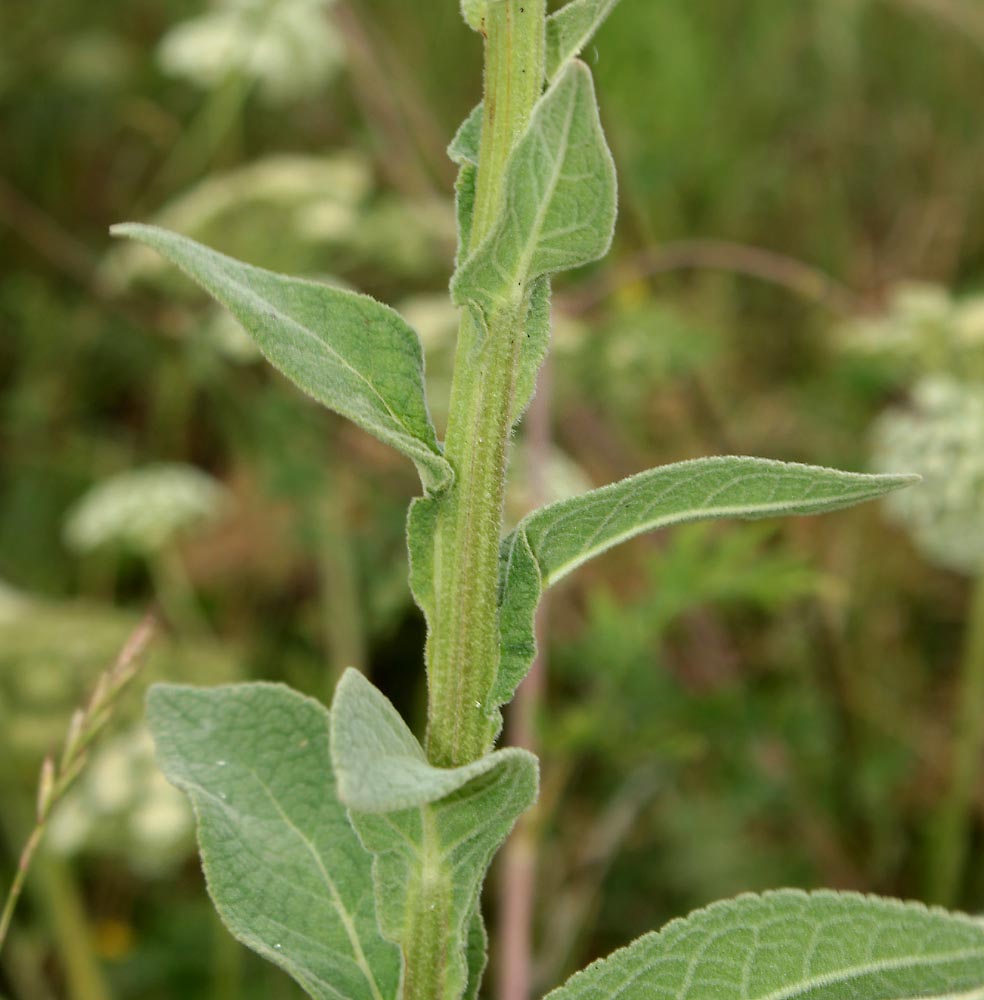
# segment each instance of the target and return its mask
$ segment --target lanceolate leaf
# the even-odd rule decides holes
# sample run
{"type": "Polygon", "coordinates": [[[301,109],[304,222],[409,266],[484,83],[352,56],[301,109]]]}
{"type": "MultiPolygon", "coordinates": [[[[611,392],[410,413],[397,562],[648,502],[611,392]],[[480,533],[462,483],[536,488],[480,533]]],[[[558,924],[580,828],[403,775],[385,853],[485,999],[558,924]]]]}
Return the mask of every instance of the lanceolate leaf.
{"type": "Polygon", "coordinates": [[[455,1000],[473,984],[479,959],[474,920],[481,884],[492,857],[520,814],[534,802],[538,783],[536,758],[518,748],[499,751],[460,768],[442,769],[429,765],[423,750],[392,705],[359,673],[349,670],[339,683],[333,705],[332,757],[339,784],[339,797],[349,807],[352,821],[365,846],[376,856],[373,869],[380,926],[385,936],[404,945],[422,921],[437,921],[442,929],[435,942],[444,941],[446,972],[439,1000],[455,1000]]]}
{"type": "Polygon", "coordinates": [[[489,329],[493,314],[502,308],[512,311],[527,297],[530,283],[540,276],[589,263],[605,254],[611,241],[616,211],[616,183],[614,166],[602,132],[590,73],[582,63],[571,62],[537,104],[527,130],[511,154],[504,183],[502,208],[497,224],[461,266],[452,281],[452,293],[457,303],[474,309],[484,329],[489,329]]]}
{"type": "Polygon", "coordinates": [[[973,1000],[984,996],[984,928],[978,921],[922,906],[852,894],[787,890],[718,903],[646,936],[572,977],[565,985],[549,994],[546,1000],[792,1000],[905,1000],[928,997],[973,1000]]]}
{"type": "Polygon", "coordinates": [[[398,949],[382,937],[376,922],[370,856],[360,844],[336,795],[329,750],[329,713],[319,704],[279,685],[251,684],[208,689],[162,685],[152,688],[147,711],[161,766],[168,779],[188,794],[196,812],[202,859],[212,899],[229,930],[243,943],[286,970],[314,1000],[399,1000],[401,965],[398,949]]]}
{"type": "Polygon", "coordinates": [[[572,0],[548,18],[546,24],[546,70],[548,79],[552,79],[566,63],[577,56],[589,42],[620,0],[572,0]]]}
{"type": "Polygon", "coordinates": [[[113,227],[114,234],[131,237],[154,248],[180,268],[234,314],[271,363],[308,394],[410,457],[416,464],[427,491],[440,492],[449,485],[453,474],[443,455],[426,407],[422,352],[417,335],[396,312],[370,298],[314,282],[292,278],[243,264],[182,236],[151,226],[127,224],[113,227]]]}
{"type": "Polygon", "coordinates": [[[527,516],[503,542],[500,572],[500,617],[502,660],[491,703],[497,706],[509,701],[535,655],[534,618],[541,592],[593,556],[640,534],[683,522],[727,518],[753,519],[790,514],[815,514],[851,506],[914,483],[919,477],[858,474],[747,457],[718,457],[690,461],[656,468],[612,485],[543,508],[527,516]]]}

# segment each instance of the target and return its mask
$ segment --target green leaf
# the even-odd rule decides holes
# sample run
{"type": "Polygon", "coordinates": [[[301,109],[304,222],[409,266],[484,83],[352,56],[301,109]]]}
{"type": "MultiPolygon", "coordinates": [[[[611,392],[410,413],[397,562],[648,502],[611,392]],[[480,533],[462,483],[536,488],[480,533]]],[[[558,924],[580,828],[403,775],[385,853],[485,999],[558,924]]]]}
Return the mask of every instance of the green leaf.
{"type": "Polygon", "coordinates": [[[468,252],[471,240],[471,233],[476,199],[480,143],[483,113],[483,104],[479,103],[472,111],[459,128],[447,151],[450,159],[460,167],[455,187],[458,230],[458,246],[456,266],[460,266],[468,252]]]}
{"type": "Polygon", "coordinates": [[[459,169],[455,185],[455,201],[458,235],[455,267],[460,266],[468,252],[470,246],[477,192],[478,167],[464,163],[459,169]]]}
{"type": "Polygon", "coordinates": [[[196,814],[202,859],[209,890],[223,921],[238,940],[287,971],[314,1000],[399,1000],[401,967],[399,950],[382,938],[377,925],[372,892],[371,859],[358,840],[336,795],[329,751],[329,714],[320,704],[277,684],[245,684],[209,689],[167,685],[152,687],[148,702],[148,717],[161,767],[170,781],[189,795],[196,814]]]}
{"type": "Polygon", "coordinates": [[[439,493],[449,485],[454,474],[442,454],[426,405],[421,345],[416,334],[396,312],[368,297],[306,280],[288,277],[243,264],[179,235],[151,226],[128,224],[112,227],[113,234],[130,237],[155,248],[233,313],[271,363],[308,394],[410,457],[416,463],[426,490],[439,493]]]}
{"type": "Polygon", "coordinates": [[[474,912],[470,921],[466,946],[466,960],[468,972],[467,986],[461,1000],[477,1000],[482,981],[487,963],[488,937],[481,911],[480,901],[477,900],[474,912]]]}
{"type": "Polygon", "coordinates": [[[473,29],[477,31],[481,30],[482,24],[488,4],[488,0],[461,0],[461,4],[462,14],[466,23],[473,29]]]}
{"type": "MultiPolygon", "coordinates": [[[[359,673],[349,669],[338,684],[333,704],[331,749],[341,800],[349,807],[351,819],[364,845],[376,856],[373,869],[380,926],[386,938],[398,942],[407,954],[421,924],[435,920],[442,930],[431,936],[435,947],[447,949],[444,993],[433,1000],[457,1000],[477,974],[476,931],[472,922],[488,864],[521,813],[536,800],[538,773],[536,759],[525,751],[513,748],[496,752],[460,768],[444,769],[430,765],[422,748],[388,700],[359,673]]],[[[440,962],[436,954],[427,965],[440,962]]],[[[415,973],[408,963],[408,978],[415,973]]]]}
{"type": "Polygon", "coordinates": [[[549,277],[543,276],[533,283],[525,326],[526,337],[521,349],[520,362],[518,366],[511,417],[511,421],[514,426],[518,423],[535,394],[538,372],[549,351],[551,327],[551,290],[549,277]]]}
{"type": "Polygon", "coordinates": [[[529,514],[502,543],[500,570],[500,625],[502,657],[490,704],[497,706],[509,701],[535,656],[534,619],[541,592],[587,560],[640,534],[679,523],[727,518],[749,520],[782,515],[823,513],[873,499],[918,481],[918,477],[846,473],[829,469],[753,458],[728,456],[695,460],[656,468],[625,480],[546,507],[529,514]]]}
{"type": "Polygon", "coordinates": [[[589,42],[620,0],[572,0],[546,20],[546,71],[548,79],[553,79],[566,63],[575,58],[589,42]]]}
{"type": "Polygon", "coordinates": [[[435,604],[434,581],[434,541],[443,499],[418,497],[410,505],[407,524],[407,535],[410,589],[427,622],[428,628],[432,625],[435,604]]]}
{"type": "Polygon", "coordinates": [[[928,997],[977,1000],[984,995],[984,926],[971,918],[917,905],[851,894],[786,890],[717,903],[645,936],[572,977],[565,985],[549,994],[546,1000],[817,1000],[903,1000],[928,997]]]}
{"type": "Polygon", "coordinates": [[[459,268],[452,282],[452,294],[457,304],[472,308],[482,329],[490,329],[492,314],[500,310],[514,311],[527,297],[530,284],[541,276],[586,264],[604,255],[611,242],[616,212],[616,177],[613,163],[602,131],[590,73],[582,63],[572,61],[536,105],[529,126],[510,156],[503,187],[503,206],[497,223],[459,268]]]}
{"type": "Polygon", "coordinates": [[[460,166],[470,165],[475,167],[479,165],[480,144],[483,121],[483,113],[484,103],[478,103],[463,122],[448,148],[448,155],[452,162],[460,166]]]}

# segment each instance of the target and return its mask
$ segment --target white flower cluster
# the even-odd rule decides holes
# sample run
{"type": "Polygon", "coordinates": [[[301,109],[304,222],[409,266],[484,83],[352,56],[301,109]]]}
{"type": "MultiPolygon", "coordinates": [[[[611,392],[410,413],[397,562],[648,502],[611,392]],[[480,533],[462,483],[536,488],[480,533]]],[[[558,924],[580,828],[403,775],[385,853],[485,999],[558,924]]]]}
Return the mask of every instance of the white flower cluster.
{"type": "Polygon", "coordinates": [[[169,784],[156,765],[152,740],[146,727],[139,726],[104,743],[96,752],[80,779],[53,814],[49,832],[51,846],[61,854],[69,855],[88,850],[122,850],[135,866],[161,868],[181,859],[191,846],[194,825],[191,810],[183,794],[169,784]]]}
{"type": "Polygon", "coordinates": [[[333,79],[343,63],[343,45],[327,13],[334,0],[220,0],[211,11],[178,25],[166,34],[159,45],[158,58],[165,72],[188,80],[203,89],[212,90],[234,76],[239,76],[256,83],[265,99],[274,104],[281,104],[316,92],[333,79]]]}
{"type": "Polygon", "coordinates": [[[974,575],[984,572],[984,382],[963,382],[948,376],[935,375],[921,380],[913,390],[911,409],[891,408],[876,422],[874,440],[874,465],[878,471],[915,472],[923,476],[923,482],[915,487],[892,494],[885,501],[890,514],[910,531],[918,546],[928,557],[949,568],[974,575]]]}
{"type": "Polygon", "coordinates": [[[968,374],[968,365],[974,376],[984,379],[984,294],[955,300],[946,289],[931,284],[907,284],[895,290],[885,314],[856,320],[845,327],[842,337],[846,348],[862,353],[895,358],[919,371],[946,371],[962,376],[968,374]]]}
{"type": "Polygon", "coordinates": [[[98,484],[80,499],[70,511],[66,520],[64,532],[65,541],[75,551],[84,553],[103,548],[120,548],[147,555],[160,551],[182,531],[217,517],[226,501],[226,491],[216,479],[193,467],[179,464],[159,464],[121,473],[98,484]]]}

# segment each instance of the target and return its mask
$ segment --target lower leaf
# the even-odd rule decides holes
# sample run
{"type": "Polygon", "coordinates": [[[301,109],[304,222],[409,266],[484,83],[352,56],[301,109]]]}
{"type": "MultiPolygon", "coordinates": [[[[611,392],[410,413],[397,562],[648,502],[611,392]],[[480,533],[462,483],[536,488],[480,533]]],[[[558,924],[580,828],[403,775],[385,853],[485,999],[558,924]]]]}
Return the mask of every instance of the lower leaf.
{"type": "Polygon", "coordinates": [[[246,684],[207,689],[157,684],[149,694],[148,717],[162,769],[170,781],[189,795],[196,813],[201,854],[209,890],[224,923],[238,940],[287,971],[314,1000],[400,1000],[401,961],[398,949],[382,937],[377,924],[372,888],[371,859],[357,838],[336,795],[329,750],[329,714],[323,706],[278,684],[246,684]]]}
{"type": "Polygon", "coordinates": [[[565,985],[550,993],[546,1000],[778,1000],[905,1000],[928,997],[973,1000],[984,996],[984,925],[970,918],[912,904],[849,893],[782,891],[714,904],[639,940],[573,976],[565,985]]]}
{"type": "Polygon", "coordinates": [[[405,997],[450,1000],[475,996],[484,963],[483,928],[475,923],[481,886],[489,863],[517,819],[535,801],[538,779],[537,759],[522,749],[504,749],[457,769],[436,768],[429,764],[422,748],[388,700],[359,673],[349,669],[339,683],[333,704],[332,758],[339,783],[339,794],[365,847],[375,856],[373,871],[380,925],[386,937],[400,944],[405,960],[405,997]]]}

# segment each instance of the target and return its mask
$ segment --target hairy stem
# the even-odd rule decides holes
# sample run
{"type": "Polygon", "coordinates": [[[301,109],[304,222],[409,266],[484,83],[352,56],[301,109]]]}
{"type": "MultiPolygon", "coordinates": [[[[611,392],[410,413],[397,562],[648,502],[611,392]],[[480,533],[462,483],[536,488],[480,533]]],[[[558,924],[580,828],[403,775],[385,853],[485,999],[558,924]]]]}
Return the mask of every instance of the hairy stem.
{"type": "MultiPolygon", "coordinates": [[[[457,474],[455,487],[440,513],[435,544],[435,613],[428,645],[429,712],[427,750],[433,764],[452,767],[478,758],[488,750],[495,735],[485,701],[495,678],[499,654],[497,586],[505,468],[518,349],[524,334],[527,302],[498,310],[487,330],[480,330],[472,316],[463,315],[456,355],[445,455],[457,474]]],[[[499,210],[506,163],[515,143],[525,130],[543,83],[545,0],[502,0],[491,5],[483,26],[486,38],[485,105],[472,244],[477,245],[490,229],[499,210]]]]}

